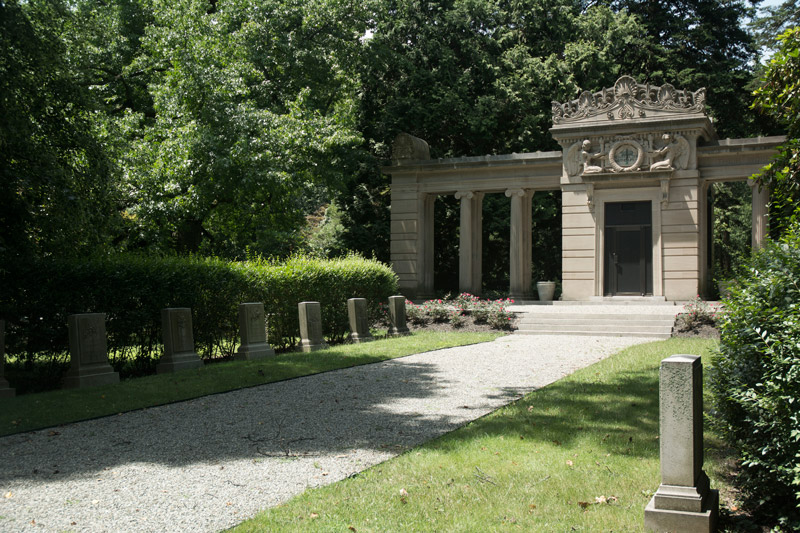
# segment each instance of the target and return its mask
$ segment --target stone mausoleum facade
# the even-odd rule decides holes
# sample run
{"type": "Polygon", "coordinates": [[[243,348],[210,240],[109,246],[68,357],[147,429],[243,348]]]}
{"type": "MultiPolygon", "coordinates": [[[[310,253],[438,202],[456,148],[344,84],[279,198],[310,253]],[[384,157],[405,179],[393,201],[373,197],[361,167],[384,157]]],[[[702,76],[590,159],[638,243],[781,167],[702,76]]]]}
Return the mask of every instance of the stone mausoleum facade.
{"type": "Polygon", "coordinates": [[[757,248],[766,236],[768,193],[750,179],[774,154],[783,137],[718,140],[712,120],[705,114],[705,90],[679,90],[668,84],[660,86],[641,84],[625,75],[611,87],[595,93],[584,91],[577,99],[564,103],[553,102],[553,127],[549,130],[563,151],[431,160],[426,142],[406,134],[399,135],[394,143],[392,165],[383,169],[391,178],[391,262],[400,280],[400,290],[412,299],[433,296],[433,206],[437,195],[453,195],[460,200],[459,287],[462,292],[480,293],[481,281],[482,201],[484,194],[502,192],[511,200],[510,289],[511,297],[524,298],[530,292],[532,247],[531,222],[531,199],[537,191],[560,190],[562,197],[562,299],[581,301],[634,297],[656,300],[687,300],[706,292],[711,279],[709,243],[713,218],[708,191],[713,182],[746,180],[751,184],[753,212],[752,241],[757,248]]]}

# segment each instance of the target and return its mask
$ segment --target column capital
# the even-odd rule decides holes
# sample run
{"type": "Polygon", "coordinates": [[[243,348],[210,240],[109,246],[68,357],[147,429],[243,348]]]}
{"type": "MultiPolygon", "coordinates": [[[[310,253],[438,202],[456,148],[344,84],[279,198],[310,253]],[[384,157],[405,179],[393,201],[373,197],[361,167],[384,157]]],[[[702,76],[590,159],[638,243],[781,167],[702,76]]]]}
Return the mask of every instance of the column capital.
{"type": "Polygon", "coordinates": [[[466,199],[471,200],[475,195],[475,193],[471,191],[457,191],[455,194],[455,198],[458,199],[466,199]]]}
{"type": "Polygon", "coordinates": [[[527,195],[533,196],[534,191],[529,189],[515,188],[505,189],[505,196],[509,198],[515,196],[520,197],[524,197],[527,195]]]}

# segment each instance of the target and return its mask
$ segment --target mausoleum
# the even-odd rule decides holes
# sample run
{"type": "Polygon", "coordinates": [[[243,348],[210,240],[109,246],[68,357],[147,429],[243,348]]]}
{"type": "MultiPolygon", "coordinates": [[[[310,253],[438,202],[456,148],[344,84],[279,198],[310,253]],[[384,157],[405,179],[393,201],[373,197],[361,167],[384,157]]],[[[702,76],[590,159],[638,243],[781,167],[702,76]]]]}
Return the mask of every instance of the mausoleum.
{"type": "Polygon", "coordinates": [[[510,294],[517,298],[528,295],[531,284],[532,233],[531,200],[536,191],[560,190],[562,202],[562,300],[588,300],[626,297],[660,300],[686,300],[707,292],[710,282],[710,238],[713,219],[708,190],[713,182],[746,180],[751,184],[753,213],[752,244],[757,248],[766,236],[768,195],[750,177],[770,161],[783,137],[718,140],[712,120],[705,114],[706,89],[694,91],[642,84],[624,75],[612,87],[593,93],[584,90],[576,100],[552,104],[553,125],[550,132],[563,151],[431,160],[426,141],[401,133],[394,142],[392,164],[383,170],[391,176],[391,260],[404,295],[420,299],[433,295],[433,205],[437,195],[454,195],[460,202],[459,263],[459,290],[479,294],[481,285],[482,198],[487,193],[503,192],[511,200],[510,247],[510,294]]]}

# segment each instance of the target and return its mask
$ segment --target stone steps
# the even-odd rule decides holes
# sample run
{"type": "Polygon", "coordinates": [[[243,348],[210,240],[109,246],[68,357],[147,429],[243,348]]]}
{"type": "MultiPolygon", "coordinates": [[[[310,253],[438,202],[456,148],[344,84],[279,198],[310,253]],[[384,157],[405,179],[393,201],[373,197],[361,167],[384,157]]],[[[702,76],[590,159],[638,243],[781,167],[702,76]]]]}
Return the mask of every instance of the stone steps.
{"type": "Polygon", "coordinates": [[[616,313],[612,311],[607,313],[550,313],[538,312],[521,312],[518,324],[518,328],[515,334],[524,335],[563,335],[647,337],[661,339],[670,338],[675,319],[674,312],[650,314],[616,313]]]}

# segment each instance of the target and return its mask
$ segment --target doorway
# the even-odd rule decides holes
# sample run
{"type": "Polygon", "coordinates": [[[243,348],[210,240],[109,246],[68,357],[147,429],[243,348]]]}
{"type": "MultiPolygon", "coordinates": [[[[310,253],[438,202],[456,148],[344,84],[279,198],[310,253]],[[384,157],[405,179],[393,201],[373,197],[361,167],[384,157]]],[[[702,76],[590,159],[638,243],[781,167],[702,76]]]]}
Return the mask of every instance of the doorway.
{"type": "Polygon", "coordinates": [[[605,202],[605,266],[604,293],[608,296],[644,296],[653,294],[652,213],[650,200],[641,202],[605,202]]]}

